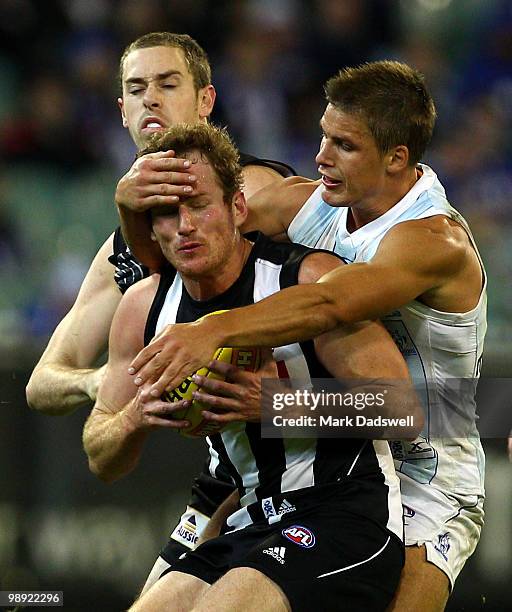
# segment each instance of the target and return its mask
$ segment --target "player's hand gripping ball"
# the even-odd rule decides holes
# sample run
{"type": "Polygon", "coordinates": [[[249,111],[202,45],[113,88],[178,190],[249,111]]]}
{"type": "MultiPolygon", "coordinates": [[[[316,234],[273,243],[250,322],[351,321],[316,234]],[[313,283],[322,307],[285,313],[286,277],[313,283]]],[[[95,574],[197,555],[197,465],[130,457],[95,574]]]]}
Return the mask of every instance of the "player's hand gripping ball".
{"type": "MultiPolygon", "coordinates": [[[[188,376],[180,385],[171,391],[165,391],[161,398],[172,403],[183,400],[192,400],[192,403],[189,407],[174,413],[173,418],[177,420],[188,420],[191,426],[178,430],[183,436],[195,438],[208,436],[219,432],[224,425],[206,420],[201,413],[205,410],[209,410],[210,406],[203,402],[192,399],[192,395],[199,387],[188,376]]],[[[212,359],[231,364],[241,369],[253,372],[259,368],[261,360],[260,348],[238,348],[224,347],[216,350],[212,359]]],[[[224,380],[225,378],[205,367],[197,371],[199,375],[218,380],[224,380]]],[[[227,311],[217,311],[205,316],[217,314],[227,311]]]]}

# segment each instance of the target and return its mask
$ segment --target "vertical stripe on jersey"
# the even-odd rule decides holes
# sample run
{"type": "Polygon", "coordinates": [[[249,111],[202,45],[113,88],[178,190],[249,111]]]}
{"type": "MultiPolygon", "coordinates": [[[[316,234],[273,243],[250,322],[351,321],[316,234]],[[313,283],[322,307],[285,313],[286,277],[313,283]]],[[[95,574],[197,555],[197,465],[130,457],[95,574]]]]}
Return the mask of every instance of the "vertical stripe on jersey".
{"type": "Polygon", "coordinates": [[[208,468],[211,476],[216,478],[216,470],[220,462],[219,454],[218,453],[213,446],[211,440],[207,436],[206,440],[208,444],[210,453],[209,454],[210,459],[208,468]]]}
{"type": "MultiPolygon", "coordinates": [[[[290,439],[276,440],[264,439],[265,451],[260,467],[259,487],[256,492],[258,498],[264,497],[268,491],[266,484],[281,472],[281,492],[289,491],[311,486],[315,483],[313,468],[315,460],[316,440],[300,440],[290,439]]],[[[284,265],[279,265],[260,259],[256,259],[255,266],[254,303],[285,287],[297,283],[299,265],[305,254],[302,251],[292,256],[284,265]]],[[[287,372],[291,381],[295,381],[300,384],[301,389],[312,388],[308,363],[302,351],[302,347],[299,343],[295,343],[274,349],[274,361],[285,362],[287,372]]],[[[256,451],[262,442],[258,431],[258,437],[252,437],[252,445],[256,451]]]]}
{"type": "Polygon", "coordinates": [[[316,439],[291,439],[285,438],[283,441],[286,459],[286,469],[282,475],[281,480],[281,492],[286,492],[315,485],[314,469],[317,441],[316,439]]]}
{"type": "MultiPolygon", "coordinates": [[[[222,439],[223,433],[212,436],[206,438],[211,450],[214,450],[222,467],[230,474],[240,494],[241,499],[245,494],[245,489],[242,478],[239,472],[231,460],[231,458],[226,449],[222,439]]],[[[230,428],[234,425],[231,423],[230,428]]],[[[243,423],[239,424],[243,427],[243,423]]]]}
{"type": "Polygon", "coordinates": [[[279,278],[282,266],[268,261],[257,258],[255,264],[254,301],[255,302],[259,301],[281,289],[279,281],[279,278]]]}
{"type": "Polygon", "coordinates": [[[180,302],[182,293],[182,280],[180,276],[176,275],[172,284],[167,294],[158,318],[156,326],[155,334],[159,333],[168,323],[176,321],[176,316],[180,302]]]}
{"type": "MultiPolygon", "coordinates": [[[[237,480],[245,492],[241,497],[241,504],[245,506],[258,500],[255,491],[260,482],[258,466],[246,433],[246,424],[242,422],[235,422],[230,425],[227,431],[221,433],[220,436],[223,449],[226,456],[231,464],[238,474],[237,480]]],[[[219,450],[221,457],[223,453],[219,450]]]]}
{"type": "Polygon", "coordinates": [[[168,268],[161,276],[155,297],[149,311],[144,330],[144,342],[145,346],[148,345],[156,333],[157,322],[161,312],[162,307],[165,302],[169,287],[171,286],[175,278],[176,272],[173,268],[168,268]]]}

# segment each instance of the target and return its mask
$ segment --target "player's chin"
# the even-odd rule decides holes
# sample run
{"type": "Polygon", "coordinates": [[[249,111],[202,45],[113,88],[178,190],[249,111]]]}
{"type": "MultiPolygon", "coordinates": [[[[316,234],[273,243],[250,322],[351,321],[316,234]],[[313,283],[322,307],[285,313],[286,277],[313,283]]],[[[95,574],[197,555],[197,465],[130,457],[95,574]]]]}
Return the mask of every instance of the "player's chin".
{"type": "Polygon", "coordinates": [[[350,205],[343,189],[340,185],[339,187],[335,188],[324,188],[322,192],[322,198],[324,202],[331,206],[336,207],[342,207],[350,205]]]}
{"type": "Polygon", "coordinates": [[[202,257],[189,257],[185,258],[181,258],[178,264],[174,264],[177,270],[183,275],[193,280],[201,280],[210,270],[210,262],[206,259],[202,257]]]}
{"type": "Polygon", "coordinates": [[[191,280],[195,280],[200,281],[204,276],[201,268],[193,265],[182,265],[180,266],[175,266],[178,271],[182,276],[186,277],[191,280]]]}

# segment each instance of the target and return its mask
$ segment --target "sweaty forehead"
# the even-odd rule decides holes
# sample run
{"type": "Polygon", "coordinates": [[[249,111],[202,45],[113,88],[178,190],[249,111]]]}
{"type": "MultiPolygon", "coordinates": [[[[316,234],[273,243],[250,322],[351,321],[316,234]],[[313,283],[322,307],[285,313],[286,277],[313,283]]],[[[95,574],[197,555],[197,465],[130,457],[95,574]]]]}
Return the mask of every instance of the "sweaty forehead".
{"type": "Polygon", "coordinates": [[[123,80],[134,79],[149,79],[158,78],[159,75],[175,72],[192,78],[183,51],[177,47],[159,46],[146,48],[136,49],[130,52],[124,61],[123,72],[123,80]]]}
{"type": "Polygon", "coordinates": [[[199,151],[195,150],[181,153],[177,156],[179,157],[187,159],[191,162],[190,170],[197,178],[195,193],[202,193],[211,192],[216,189],[220,189],[220,183],[216,172],[206,156],[199,151]]]}

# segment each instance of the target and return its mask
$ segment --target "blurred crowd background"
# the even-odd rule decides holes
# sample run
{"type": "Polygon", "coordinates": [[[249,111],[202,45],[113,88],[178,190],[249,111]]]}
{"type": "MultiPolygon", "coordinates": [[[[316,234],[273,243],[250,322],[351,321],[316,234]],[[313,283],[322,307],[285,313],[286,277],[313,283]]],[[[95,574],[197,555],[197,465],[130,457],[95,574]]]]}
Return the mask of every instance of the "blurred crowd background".
{"type": "MultiPolygon", "coordinates": [[[[284,160],[306,176],[317,177],[314,159],[320,138],[319,121],[324,108],[323,83],[344,66],[383,58],[404,60],[424,73],[437,104],[438,120],[433,142],[424,159],[438,173],[452,204],[468,218],[478,241],[489,275],[489,323],[484,370],[489,376],[511,376],[512,358],[512,6],[511,0],[47,0],[0,0],[0,354],[2,358],[2,427],[0,431],[0,461],[7,467],[5,485],[0,486],[0,586],[65,584],[75,591],[88,582],[92,593],[108,592],[104,610],[126,602],[143,576],[165,534],[167,523],[184,500],[161,487],[184,487],[189,473],[181,469],[179,482],[169,466],[154,469],[168,450],[168,442],[159,436],[139,474],[112,489],[94,482],[87,470],[79,442],[84,413],[60,420],[30,414],[23,404],[23,384],[53,329],[71,305],[96,250],[117,224],[113,198],[116,181],[131,165],[135,150],[117,110],[119,58],[125,46],[144,33],[165,30],[190,34],[208,51],[218,95],[213,122],[227,126],[241,149],[259,156],[284,160]]],[[[511,575],[511,470],[505,459],[504,442],[488,442],[490,477],[497,517],[467,576],[452,609],[508,610],[505,582],[511,575]]],[[[179,440],[176,447],[192,475],[203,450],[179,440]]]]}

